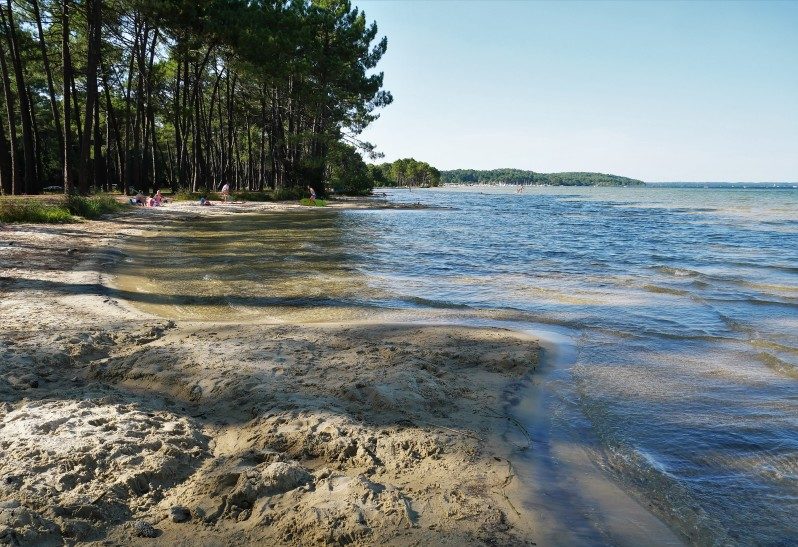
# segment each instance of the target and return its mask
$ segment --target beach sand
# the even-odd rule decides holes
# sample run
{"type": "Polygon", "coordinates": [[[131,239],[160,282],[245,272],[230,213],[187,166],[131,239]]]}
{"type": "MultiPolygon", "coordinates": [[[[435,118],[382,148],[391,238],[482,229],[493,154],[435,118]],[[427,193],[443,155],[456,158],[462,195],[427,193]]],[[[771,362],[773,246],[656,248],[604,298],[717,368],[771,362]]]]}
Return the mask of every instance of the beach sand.
{"type": "Polygon", "coordinates": [[[166,544],[185,545],[305,544],[405,545],[534,544],[539,523],[523,503],[524,493],[508,457],[524,447],[508,440],[526,438],[509,411],[515,390],[535,372],[540,348],[535,339],[509,330],[440,325],[365,323],[285,324],[174,321],[150,316],[130,306],[111,285],[108,273],[122,258],[123,241],[152,228],[166,215],[172,220],[240,210],[277,210],[291,206],[234,204],[208,208],[179,204],[155,210],[139,209],[100,221],[63,225],[0,225],[0,543],[59,544],[78,541],[106,545],[166,544]]]}

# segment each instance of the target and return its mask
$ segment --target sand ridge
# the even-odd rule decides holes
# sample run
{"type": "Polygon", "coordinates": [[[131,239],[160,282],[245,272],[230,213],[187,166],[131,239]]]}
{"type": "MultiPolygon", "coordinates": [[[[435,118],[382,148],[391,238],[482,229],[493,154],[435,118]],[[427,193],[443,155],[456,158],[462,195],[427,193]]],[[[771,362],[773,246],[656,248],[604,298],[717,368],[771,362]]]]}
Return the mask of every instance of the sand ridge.
{"type": "Polygon", "coordinates": [[[508,418],[506,391],[529,376],[536,365],[539,348],[533,339],[508,330],[425,325],[365,323],[275,325],[168,321],[136,312],[108,284],[103,272],[122,258],[120,241],[152,226],[163,214],[176,221],[200,214],[227,214],[222,209],[183,206],[156,211],[138,210],[106,220],[72,226],[0,226],[0,543],[60,545],[64,543],[233,545],[258,544],[532,544],[536,518],[519,504],[518,484],[507,456],[519,447],[504,442],[504,435],[518,426],[508,418]]]}

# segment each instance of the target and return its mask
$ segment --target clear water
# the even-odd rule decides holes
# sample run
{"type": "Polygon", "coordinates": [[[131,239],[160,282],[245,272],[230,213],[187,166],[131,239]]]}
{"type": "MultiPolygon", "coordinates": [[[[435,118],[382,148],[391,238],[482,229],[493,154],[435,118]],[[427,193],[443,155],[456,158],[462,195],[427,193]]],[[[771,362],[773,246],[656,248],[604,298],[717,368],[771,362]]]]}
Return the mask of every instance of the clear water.
{"type": "Polygon", "coordinates": [[[166,224],[160,234],[137,244],[120,278],[120,287],[150,311],[167,316],[198,319],[339,320],[380,315],[479,318],[522,324],[542,323],[563,327],[573,334],[576,357],[563,388],[600,445],[596,456],[610,473],[641,496],[693,544],[788,545],[798,542],[798,191],[789,189],[531,188],[520,194],[500,188],[456,191],[388,191],[388,199],[439,206],[432,209],[321,211],[278,217],[241,216],[198,222],[192,232],[166,224]]]}

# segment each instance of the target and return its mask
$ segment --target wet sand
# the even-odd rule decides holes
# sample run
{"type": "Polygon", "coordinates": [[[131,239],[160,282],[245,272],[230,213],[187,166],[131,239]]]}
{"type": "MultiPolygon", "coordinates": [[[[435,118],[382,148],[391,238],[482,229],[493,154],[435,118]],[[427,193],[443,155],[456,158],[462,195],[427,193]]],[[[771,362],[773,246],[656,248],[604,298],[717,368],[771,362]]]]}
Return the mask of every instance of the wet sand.
{"type": "Polygon", "coordinates": [[[541,535],[539,518],[524,502],[529,487],[518,482],[511,455],[532,447],[522,425],[510,415],[515,392],[534,372],[541,348],[531,336],[503,329],[385,323],[269,324],[250,322],[174,321],[149,315],[130,306],[125,292],[112,286],[108,273],[123,257],[123,242],[153,228],[165,218],[190,221],[198,215],[227,214],[234,210],[273,210],[283,205],[230,205],[208,208],[179,204],[170,208],[132,211],[104,221],[57,226],[0,226],[0,540],[29,544],[59,544],[76,541],[103,544],[175,544],[210,545],[261,544],[533,544],[541,535]]]}

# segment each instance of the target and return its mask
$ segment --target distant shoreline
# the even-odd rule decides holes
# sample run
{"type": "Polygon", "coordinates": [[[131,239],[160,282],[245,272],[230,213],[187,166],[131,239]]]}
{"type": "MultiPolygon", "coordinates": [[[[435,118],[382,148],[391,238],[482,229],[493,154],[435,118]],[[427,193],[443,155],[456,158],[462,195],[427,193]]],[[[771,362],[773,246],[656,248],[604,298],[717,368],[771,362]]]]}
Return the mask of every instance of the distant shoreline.
{"type": "Polygon", "coordinates": [[[645,181],[611,174],[592,172],[576,172],[542,173],[526,170],[509,168],[486,170],[464,169],[440,171],[440,185],[456,184],[495,183],[514,185],[572,186],[645,186],[645,181]]]}
{"type": "MultiPolygon", "coordinates": [[[[648,188],[652,189],[663,188],[674,188],[697,189],[703,188],[716,189],[746,189],[761,190],[770,189],[785,190],[798,189],[798,182],[784,182],[780,183],[762,182],[754,182],[750,183],[742,182],[648,182],[644,185],[626,186],[622,185],[608,186],[574,185],[574,186],[542,184],[521,184],[519,186],[537,188],[548,187],[589,187],[622,188],[626,187],[635,188],[648,188]]],[[[480,183],[450,183],[441,185],[440,188],[454,188],[503,187],[514,188],[520,184],[498,182],[482,182],[480,183]]]]}

